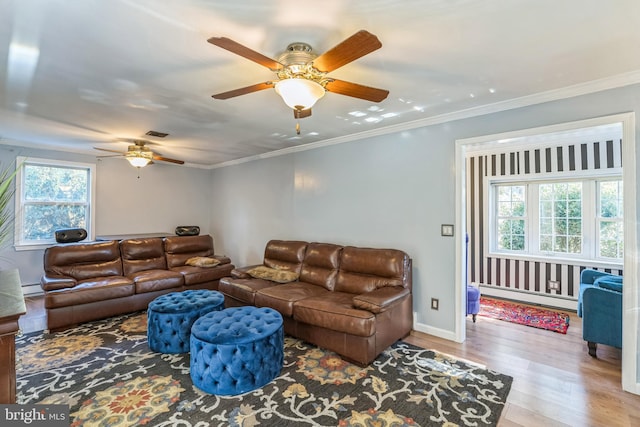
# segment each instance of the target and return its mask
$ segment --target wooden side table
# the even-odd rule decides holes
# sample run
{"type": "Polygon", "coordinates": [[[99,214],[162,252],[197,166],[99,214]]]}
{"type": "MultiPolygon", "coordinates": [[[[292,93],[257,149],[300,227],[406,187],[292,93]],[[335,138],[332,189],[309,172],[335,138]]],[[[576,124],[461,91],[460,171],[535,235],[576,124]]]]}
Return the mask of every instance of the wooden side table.
{"type": "Polygon", "coordinates": [[[22,315],[26,313],[26,307],[22,290],[18,269],[12,270],[0,271],[0,404],[9,404],[16,403],[16,381],[15,358],[15,336],[19,329],[18,319],[22,315]]]}

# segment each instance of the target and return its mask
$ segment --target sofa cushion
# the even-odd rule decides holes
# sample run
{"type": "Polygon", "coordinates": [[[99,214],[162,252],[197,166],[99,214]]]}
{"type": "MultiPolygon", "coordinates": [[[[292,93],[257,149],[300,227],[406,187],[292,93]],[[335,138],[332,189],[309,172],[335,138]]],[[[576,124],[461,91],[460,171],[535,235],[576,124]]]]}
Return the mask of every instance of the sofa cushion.
{"type": "Polygon", "coordinates": [[[605,275],[607,276],[602,276],[598,278],[594,281],[594,286],[618,292],[622,292],[623,286],[623,277],[614,275],[605,275]]]}
{"type": "Polygon", "coordinates": [[[255,305],[255,296],[256,292],[262,289],[279,285],[274,282],[262,279],[250,279],[228,277],[220,278],[218,290],[225,295],[247,305],[255,305]]]}
{"type": "Polygon", "coordinates": [[[247,271],[247,274],[254,278],[266,280],[279,283],[287,283],[295,281],[298,279],[298,273],[291,271],[272,268],[264,266],[259,266],[254,268],[247,271]]]}
{"type": "Polygon", "coordinates": [[[214,255],[213,238],[209,235],[199,235],[197,236],[169,236],[164,239],[164,246],[167,265],[170,268],[184,265],[189,258],[196,256],[209,257],[214,255]]]}
{"type": "Polygon", "coordinates": [[[402,251],[391,249],[376,249],[366,248],[346,247],[342,250],[340,262],[340,269],[337,275],[335,291],[359,294],[372,291],[376,289],[388,286],[404,286],[405,267],[408,262],[408,256],[402,251]]]}
{"type": "Polygon", "coordinates": [[[98,277],[79,282],[74,288],[56,290],[45,293],[45,308],[51,308],[71,306],[85,304],[94,302],[126,297],[134,295],[135,289],[133,281],[127,277],[117,276],[110,276],[108,277],[98,277]]]}
{"type": "Polygon", "coordinates": [[[290,271],[299,272],[307,247],[307,242],[301,241],[270,240],[266,245],[264,255],[263,262],[266,267],[281,269],[285,269],[290,271]]]}
{"type": "Polygon", "coordinates": [[[44,271],[46,275],[59,276],[68,276],[80,281],[96,277],[117,276],[122,276],[123,272],[118,241],[107,241],[103,242],[81,243],[74,244],[58,245],[47,248],[44,255],[44,271]]]}
{"type": "Polygon", "coordinates": [[[324,243],[310,243],[307,248],[300,272],[300,281],[323,287],[328,290],[332,290],[335,288],[336,278],[338,271],[340,255],[343,246],[324,243]]]}
{"type": "Polygon", "coordinates": [[[146,270],[161,270],[167,268],[163,246],[163,242],[161,238],[143,238],[141,239],[125,239],[120,242],[120,249],[122,257],[123,269],[124,275],[128,276],[135,273],[146,270]]]}
{"type": "Polygon", "coordinates": [[[184,284],[184,276],[177,272],[169,270],[144,270],[127,276],[135,281],[136,294],[159,291],[161,290],[181,288],[184,284]]]}
{"type": "Polygon", "coordinates": [[[369,311],[356,308],[352,305],[353,295],[349,293],[337,292],[333,291],[318,297],[311,297],[300,300],[295,303],[293,309],[293,317],[296,321],[336,331],[358,336],[368,337],[373,335],[376,331],[375,315],[369,311]]]}
{"type": "Polygon", "coordinates": [[[182,274],[184,277],[185,286],[191,286],[209,282],[217,281],[223,277],[229,276],[234,267],[233,264],[228,263],[226,264],[221,264],[215,267],[209,268],[196,267],[184,265],[171,268],[170,270],[182,274]]]}
{"type": "Polygon", "coordinates": [[[293,313],[293,307],[296,302],[303,299],[311,297],[330,294],[331,292],[319,286],[315,286],[308,283],[296,282],[284,284],[269,287],[258,290],[255,295],[255,305],[259,307],[271,307],[278,311],[284,316],[291,317],[293,313]]]}
{"type": "Polygon", "coordinates": [[[185,265],[197,267],[209,268],[214,267],[220,264],[221,262],[219,259],[211,257],[205,257],[195,256],[197,257],[192,257],[186,260],[185,265]]]}

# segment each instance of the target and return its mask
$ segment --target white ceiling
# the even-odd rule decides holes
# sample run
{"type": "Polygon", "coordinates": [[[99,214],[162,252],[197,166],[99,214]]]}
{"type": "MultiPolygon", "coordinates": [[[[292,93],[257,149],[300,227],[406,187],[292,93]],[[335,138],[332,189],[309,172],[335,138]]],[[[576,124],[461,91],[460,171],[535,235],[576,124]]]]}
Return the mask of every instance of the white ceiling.
{"type": "Polygon", "coordinates": [[[640,0],[417,0],[317,1],[295,0],[0,0],[0,143],[101,155],[93,147],[127,150],[123,138],[145,138],[155,143],[150,147],[160,155],[185,160],[188,165],[206,167],[284,149],[420,121],[467,110],[482,111],[482,107],[595,81],[636,82],[640,69],[640,0]],[[300,120],[301,134],[296,136],[294,115],[272,89],[225,100],[215,100],[210,95],[276,78],[271,70],[206,42],[212,36],[225,36],[273,59],[291,42],[306,42],[321,54],[362,28],[379,37],[383,47],[329,74],[333,77],[391,91],[387,99],[377,104],[328,92],[316,105],[311,117],[300,120]],[[171,134],[163,139],[145,136],[149,129],[171,134]]]}

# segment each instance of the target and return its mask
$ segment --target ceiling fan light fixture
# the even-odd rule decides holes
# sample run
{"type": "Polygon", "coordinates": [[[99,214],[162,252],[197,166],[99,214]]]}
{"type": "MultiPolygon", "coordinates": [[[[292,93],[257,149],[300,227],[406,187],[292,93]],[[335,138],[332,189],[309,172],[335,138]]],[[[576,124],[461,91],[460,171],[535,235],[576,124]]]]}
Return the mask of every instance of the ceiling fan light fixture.
{"type": "Polygon", "coordinates": [[[144,167],[150,163],[152,159],[152,152],[139,152],[137,153],[127,153],[126,158],[132,166],[139,168],[144,167]]]}
{"type": "Polygon", "coordinates": [[[278,81],[275,85],[275,90],[282,98],[286,105],[295,110],[305,110],[311,108],[318,100],[324,96],[325,90],[323,86],[314,81],[302,78],[291,78],[278,81]]]}

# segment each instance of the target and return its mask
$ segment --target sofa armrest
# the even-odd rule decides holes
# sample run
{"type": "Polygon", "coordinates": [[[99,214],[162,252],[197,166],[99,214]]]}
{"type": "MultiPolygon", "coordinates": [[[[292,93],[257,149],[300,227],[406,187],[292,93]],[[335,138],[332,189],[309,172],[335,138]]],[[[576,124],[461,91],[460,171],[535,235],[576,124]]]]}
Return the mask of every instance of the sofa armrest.
{"type": "Polygon", "coordinates": [[[215,254],[211,256],[211,257],[216,259],[220,261],[220,263],[219,265],[229,264],[231,263],[231,259],[228,256],[224,255],[219,255],[215,254]]]}
{"type": "Polygon", "coordinates": [[[585,269],[581,272],[580,279],[580,283],[591,284],[593,284],[596,279],[600,277],[610,275],[610,274],[605,272],[589,269],[585,269]]]}
{"type": "Polygon", "coordinates": [[[68,288],[72,288],[76,286],[77,282],[76,280],[70,277],[66,276],[48,276],[46,275],[41,277],[41,286],[44,291],[50,291],[68,288]]]}
{"type": "Polygon", "coordinates": [[[621,348],[622,342],[622,293],[598,287],[590,286],[584,289],[583,294],[583,317],[582,315],[583,338],[585,341],[594,342],[621,348]]]}
{"type": "Polygon", "coordinates": [[[264,265],[262,264],[258,264],[254,265],[234,268],[230,273],[233,278],[240,279],[249,279],[253,277],[247,273],[250,270],[259,266],[264,265]]]}
{"type": "Polygon", "coordinates": [[[366,310],[376,314],[383,312],[396,302],[404,298],[410,294],[410,290],[407,288],[396,286],[378,288],[373,291],[358,295],[353,298],[353,307],[366,310]]]}

